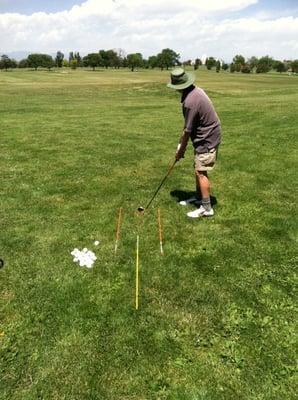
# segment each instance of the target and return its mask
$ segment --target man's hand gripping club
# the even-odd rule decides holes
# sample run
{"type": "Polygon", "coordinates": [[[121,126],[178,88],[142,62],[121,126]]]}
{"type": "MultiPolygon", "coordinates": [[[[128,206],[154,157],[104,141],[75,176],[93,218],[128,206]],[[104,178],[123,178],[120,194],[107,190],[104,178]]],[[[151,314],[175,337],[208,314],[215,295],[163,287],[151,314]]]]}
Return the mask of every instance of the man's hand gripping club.
{"type": "Polygon", "coordinates": [[[184,158],[184,154],[188,143],[190,133],[184,130],[180,138],[177,148],[175,156],[176,161],[178,161],[182,158],[184,158]]]}

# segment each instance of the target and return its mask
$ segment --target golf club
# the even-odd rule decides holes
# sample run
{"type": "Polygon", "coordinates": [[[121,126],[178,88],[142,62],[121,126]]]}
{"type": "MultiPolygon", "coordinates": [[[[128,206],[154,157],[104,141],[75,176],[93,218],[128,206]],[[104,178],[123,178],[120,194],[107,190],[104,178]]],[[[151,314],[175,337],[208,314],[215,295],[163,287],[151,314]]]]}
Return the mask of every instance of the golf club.
{"type": "Polygon", "coordinates": [[[170,167],[166,175],[161,182],[157,189],[148,203],[146,207],[141,207],[143,206],[138,207],[138,212],[140,212],[140,213],[145,211],[145,209],[148,209],[154,199],[162,186],[172,171],[177,161],[176,158],[173,163],[170,167]]]}

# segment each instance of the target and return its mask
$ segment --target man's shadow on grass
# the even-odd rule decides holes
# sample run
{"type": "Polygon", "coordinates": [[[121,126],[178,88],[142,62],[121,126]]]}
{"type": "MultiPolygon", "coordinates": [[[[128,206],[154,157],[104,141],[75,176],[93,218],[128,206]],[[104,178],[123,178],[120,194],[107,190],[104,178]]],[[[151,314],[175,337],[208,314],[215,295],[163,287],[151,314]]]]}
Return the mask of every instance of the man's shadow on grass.
{"type": "MultiPolygon", "coordinates": [[[[194,191],[175,190],[174,190],[170,192],[170,194],[176,201],[178,203],[181,201],[186,200],[196,195],[196,192],[194,191]]],[[[215,196],[210,196],[211,204],[213,206],[215,206],[217,204],[217,200],[215,196]]],[[[191,204],[198,205],[200,204],[195,202],[191,204]]]]}

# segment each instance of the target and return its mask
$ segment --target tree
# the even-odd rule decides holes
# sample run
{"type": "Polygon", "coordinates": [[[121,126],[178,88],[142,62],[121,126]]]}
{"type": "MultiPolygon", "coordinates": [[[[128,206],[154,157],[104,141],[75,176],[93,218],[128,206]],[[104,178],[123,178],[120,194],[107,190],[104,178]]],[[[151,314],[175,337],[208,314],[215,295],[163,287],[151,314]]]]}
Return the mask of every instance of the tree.
{"type": "Polygon", "coordinates": [[[227,63],[223,63],[222,65],[222,69],[225,71],[228,70],[229,66],[227,63]]]}
{"type": "Polygon", "coordinates": [[[297,73],[298,73],[298,59],[295,60],[291,62],[291,66],[292,72],[297,73]]]}
{"type": "Polygon", "coordinates": [[[209,71],[210,70],[216,65],[216,61],[214,57],[208,57],[206,60],[206,67],[209,71]]]}
{"type": "Polygon", "coordinates": [[[168,70],[170,67],[174,67],[176,65],[180,64],[179,59],[180,59],[180,55],[173,50],[168,48],[164,49],[157,55],[158,65],[162,70],[165,68],[168,70]]]}
{"type": "Polygon", "coordinates": [[[23,59],[21,60],[20,60],[18,64],[18,68],[28,68],[28,61],[27,59],[23,59]]]}
{"type": "Polygon", "coordinates": [[[18,64],[16,60],[15,59],[11,59],[10,68],[15,69],[13,68],[17,68],[18,64]]]}
{"type": "Polygon", "coordinates": [[[197,70],[198,69],[201,64],[202,66],[202,62],[201,59],[197,58],[196,60],[195,58],[194,66],[194,70],[197,70]]]}
{"type": "Polygon", "coordinates": [[[285,63],[286,71],[292,70],[291,69],[291,65],[293,61],[294,60],[283,60],[284,65],[285,63]]]}
{"type": "Polygon", "coordinates": [[[82,66],[83,62],[82,63],[82,58],[79,53],[80,52],[75,52],[74,54],[74,58],[77,62],[77,66],[80,67],[82,66]]]}
{"type": "Polygon", "coordinates": [[[27,59],[28,65],[28,66],[37,70],[37,68],[41,66],[42,62],[42,55],[40,54],[34,53],[36,54],[30,54],[27,59]]]}
{"type": "Polygon", "coordinates": [[[30,54],[27,59],[28,63],[28,66],[37,70],[38,67],[42,67],[47,68],[50,70],[55,64],[53,58],[49,55],[45,54],[33,53],[35,54],[30,54]]]}
{"type": "Polygon", "coordinates": [[[125,65],[123,65],[125,57],[126,57],[126,53],[124,49],[119,48],[118,50],[117,48],[117,53],[119,65],[116,67],[119,68],[125,65]]]}
{"type": "Polygon", "coordinates": [[[56,55],[55,62],[56,66],[60,68],[61,68],[63,64],[64,54],[60,51],[58,51],[56,55]]]}
{"type": "Polygon", "coordinates": [[[5,69],[7,72],[7,69],[12,67],[12,61],[8,56],[3,54],[1,57],[0,62],[0,69],[5,69]]]}
{"type": "Polygon", "coordinates": [[[74,54],[75,53],[71,52],[69,54],[69,62],[71,62],[74,58],[74,54]]]}
{"type": "Polygon", "coordinates": [[[142,67],[146,69],[149,69],[149,64],[148,59],[143,59],[142,64],[141,68],[142,67]]]}
{"type": "Polygon", "coordinates": [[[252,57],[248,59],[248,63],[252,71],[255,67],[256,69],[256,67],[258,63],[258,58],[254,56],[252,56],[252,57]]]}
{"type": "Polygon", "coordinates": [[[78,63],[77,59],[74,58],[70,60],[69,63],[70,68],[74,70],[77,68],[78,64],[78,63]]]}
{"type": "Polygon", "coordinates": [[[136,67],[141,67],[143,62],[143,58],[141,53],[133,53],[127,55],[127,62],[129,68],[130,66],[132,73],[136,67]]]}
{"type": "Polygon", "coordinates": [[[260,63],[259,62],[256,69],[256,73],[266,73],[270,71],[270,67],[268,65],[260,63]]]}
{"type": "Polygon", "coordinates": [[[267,55],[268,56],[261,57],[258,61],[256,71],[258,73],[266,73],[270,71],[273,66],[274,62],[273,58],[272,58],[267,55]]]}
{"type": "Polygon", "coordinates": [[[235,65],[236,64],[232,63],[230,65],[230,72],[233,73],[235,72],[235,65]]]}
{"type": "Polygon", "coordinates": [[[44,54],[42,56],[42,62],[41,67],[47,68],[50,71],[52,67],[56,66],[55,65],[55,63],[53,59],[50,55],[44,54]]]}
{"type": "MultiPolygon", "coordinates": [[[[89,54],[83,58],[83,64],[92,68],[93,70],[94,71],[96,67],[100,65],[100,57],[99,53],[91,53],[89,54]]],[[[78,65],[78,62],[76,58],[77,63],[75,64],[78,65]]]]}
{"type": "Polygon", "coordinates": [[[109,62],[108,55],[106,50],[100,50],[98,54],[99,54],[99,66],[104,66],[102,67],[108,68],[109,64],[109,62]]]}
{"type": "Polygon", "coordinates": [[[241,55],[236,55],[235,57],[234,55],[233,62],[235,66],[235,71],[239,72],[241,71],[241,67],[245,64],[245,58],[241,55]]]}
{"type": "Polygon", "coordinates": [[[148,64],[151,69],[152,67],[152,69],[157,67],[158,65],[158,59],[156,55],[152,55],[154,56],[150,56],[148,59],[148,64]]]}
{"type": "Polygon", "coordinates": [[[107,50],[105,53],[106,61],[107,59],[106,66],[109,67],[113,67],[115,68],[120,65],[120,61],[117,53],[113,50],[107,50]]]}
{"type": "Polygon", "coordinates": [[[245,64],[241,66],[241,72],[244,73],[250,73],[251,71],[250,65],[247,63],[245,63],[245,64]]]}
{"type": "Polygon", "coordinates": [[[275,61],[273,65],[273,69],[280,73],[285,72],[286,70],[286,66],[283,62],[276,60],[278,61],[275,61]]]}
{"type": "Polygon", "coordinates": [[[187,61],[183,61],[182,64],[184,67],[187,66],[191,66],[192,62],[192,60],[185,60],[187,61]]]}
{"type": "Polygon", "coordinates": [[[127,68],[128,66],[127,56],[125,56],[122,61],[122,66],[123,68],[127,68]]]}
{"type": "Polygon", "coordinates": [[[218,74],[221,68],[221,64],[219,60],[217,60],[216,63],[216,71],[218,74]]]}

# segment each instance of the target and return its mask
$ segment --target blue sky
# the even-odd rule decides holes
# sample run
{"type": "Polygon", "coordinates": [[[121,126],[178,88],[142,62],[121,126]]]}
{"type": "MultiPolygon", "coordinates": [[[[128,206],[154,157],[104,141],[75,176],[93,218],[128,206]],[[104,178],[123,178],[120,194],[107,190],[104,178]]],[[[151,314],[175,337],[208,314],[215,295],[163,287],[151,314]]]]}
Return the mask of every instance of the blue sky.
{"type": "Polygon", "coordinates": [[[169,47],[180,53],[182,59],[192,59],[207,55],[222,59],[229,62],[235,54],[242,54],[246,57],[260,56],[268,54],[278,59],[298,59],[298,0],[185,0],[181,2],[170,0],[79,0],[0,0],[0,53],[23,52],[46,52],[52,54],[59,50],[66,54],[70,51],[80,51],[82,55],[102,49],[121,48],[127,53],[140,52],[146,57],[155,54],[165,47],[169,47]]]}
{"type": "Polygon", "coordinates": [[[62,11],[70,8],[74,5],[82,3],[77,0],[0,0],[0,13],[9,12],[15,12],[28,15],[33,13],[42,11],[45,12],[53,12],[62,11]]]}
{"type": "Polygon", "coordinates": [[[261,13],[277,17],[286,16],[298,16],[298,0],[261,0],[257,3],[249,6],[240,12],[235,14],[234,17],[244,16],[248,17],[249,16],[259,15],[261,13]]]}
{"type": "MultiPolygon", "coordinates": [[[[29,15],[33,13],[42,11],[45,12],[52,13],[69,9],[73,6],[83,3],[83,1],[75,0],[0,0],[0,13],[13,12],[29,15]]],[[[278,15],[287,15],[298,16],[298,0],[259,0],[257,4],[251,5],[235,14],[235,17],[244,16],[250,16],[262,12],[266,12],[278,15]]]]}

